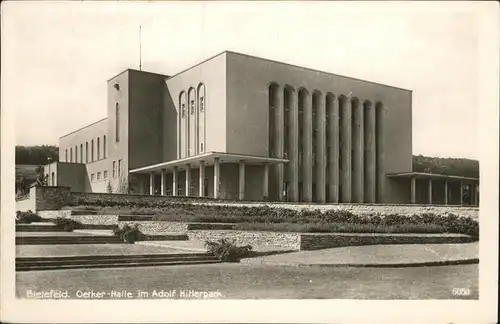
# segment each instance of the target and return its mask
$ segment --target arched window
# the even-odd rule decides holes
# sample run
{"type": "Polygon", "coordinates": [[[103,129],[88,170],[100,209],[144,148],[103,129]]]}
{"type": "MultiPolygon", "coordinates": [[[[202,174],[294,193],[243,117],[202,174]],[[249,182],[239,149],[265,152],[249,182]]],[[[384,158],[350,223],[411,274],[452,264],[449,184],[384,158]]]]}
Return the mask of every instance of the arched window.
{"type": "Polygon", "coordinates": [[[199,153],[204,153],[205,149],[205,122],[206,100],[206,91],[204,83],[200,83],[198,87],[198,108],[197,123],[198,127],[197,136],[197,141],[199,148],[199,153]]]}
{"type": "Polygon", "coordinates": [[[83,144],[80,144],[80,163],[83,163],[83,144]]]}
{"type": "Polygon", "coordinates": [[[100,160],[100,139],[98,136],[97,141],[97,160],[100,160]]]}
{"type": "Polygon", "coordinates": [[[70,148],[70,162],[73,162],[73,150],[74,149],[70,148]]]}
{"type": "Polygon", "coordinates": [[[115,141],[118,142],[120,141],[120,110],[119,103],[116,103],[115,112],[115,141]]]}
{"type": "Polygon", "coordinates": [[[186,116],[186,94],[183,90],[179,96],[179,125],[178,129],[179,149],[179,157],[182,158],[186,157],[187,141],[187,130],[186,125],[187,127],[186,116]]]}
{"type": "Polygon", "coordinates": [[[94,162],[94,140],[91,140],[91,162],[94,162]]]}
{"type": "Polygon", "coordinates": [[[69,162],[68,157],[68,151],[69,150],[65,149],[65,162],[69,162]]]}
{"type": "Polygon", "coordinates": [[[78,147],[79,146],[75,145],[75,161],[73,162],[77,163],[78,161],[78,147]]]}
{"type": "Polygon", "coordinates": [[[106,158],[107,156],[107,148],[106,135],[104,135],[103,138],[103,158],[106,158]]]}
{"type": "Polygon", "coordinates": [[[190,88],[188,92],[189,114],[189,118],[186,119],[188,131],[188,136],[187,134],[188,142],[188,156],[191,156],[197,154],[197,146],[196,139],[197,135],[196,114],[197,116],[196,107],[196,92],[194,88],[190,88]]]}

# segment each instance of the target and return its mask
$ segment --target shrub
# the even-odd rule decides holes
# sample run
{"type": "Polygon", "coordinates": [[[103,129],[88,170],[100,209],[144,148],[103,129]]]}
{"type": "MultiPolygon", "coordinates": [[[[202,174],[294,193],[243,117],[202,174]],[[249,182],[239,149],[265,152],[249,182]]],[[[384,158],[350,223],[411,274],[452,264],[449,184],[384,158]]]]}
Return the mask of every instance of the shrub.
{"type": "Polygon", "coordinates": [[[136,241],[143,240],[144,236],[144,235],[139,229],[137,224],[132,225],[134,226],[128,226],[130,225],[126,224],[121,228],[117,226],[113,229],[113,234],[116,236],[120,237],[121,240],[126,243],[131,244],[135,243],[136,241]]]}
{"type": "Polygon", "coordinates": [[[204,243],[208,253],[212,254],[220,260],[224,262],[239,262],[240,259],[249,256],[252,250],[252,246],[248,245],[239,247],[232,242],[226,239],[221,239],[217,242],[207,241],[204,243]]]}
{"type": "Polygon", "coordinates": [[[58,217],[59,218],[52,219],[51,221],[59,228],[65,229],[64,230],[64,231],[71,232],[75,229],[83,228],[83,224],[77,221],[71,219],[58,217]]]}
{"type": "Polygon", "coordinates": [[[16,223],[21,224],[29,224],[33,222],[42,222],[43,220],[40,216],[30,210],[29,210],[25,212],[19,211],[16,212],[16,223]]]}

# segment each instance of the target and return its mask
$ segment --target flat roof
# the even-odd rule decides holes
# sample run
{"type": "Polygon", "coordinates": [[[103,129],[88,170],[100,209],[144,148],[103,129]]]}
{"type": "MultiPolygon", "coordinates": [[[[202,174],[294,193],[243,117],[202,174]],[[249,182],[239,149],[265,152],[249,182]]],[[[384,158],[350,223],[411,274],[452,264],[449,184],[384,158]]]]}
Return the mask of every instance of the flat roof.
{"type": "Polygon", "coordinates": [[[116,74],[112,77],[107,80],[107,82],[108,82],[113,79],[126,72],[129,71],[137,72],[142,73],[152,74],[165,77],[166,78],[170,78],[168,77],[170,76],[159,73],[152,72],[141,70],[134,69],[130,68],[127,68],[116,74]]]}
{"type": "Polygon", "coordinates": [[[87,125],[79,128],[71,132],[59,137],[59,139],[70,135],[84,129],[99,123],[103,121],[107,120],[107,117],[106,117],[87,125]]]}
{"type": "Polygon", "coordinates": [[[175,167],[184,167],[187,165],[204,161],[209,165],[213,164],[214,158],[219,158],[221,163],[236,163],[240,161],[246,162],[248,164],[254,164],[269,163],[273,164],[280,163],[288,163],[290,160],[284,159],[241,154],[214,152],[208,152],[203,154],[156,164],[130,170],[130,173],[153,172],[165,169],[171,169],[175,167]]]}
{"type": "Polygon", "coordinates": [[[431,173],[417,172],[405,172],[401,173],[398,173],[388,174],[387,177],[398,178],[409,178],[432,179],[445,179],[458,180],[475,181],[479,181],[479,178],[450,175],[438,174],[431,173]]]}

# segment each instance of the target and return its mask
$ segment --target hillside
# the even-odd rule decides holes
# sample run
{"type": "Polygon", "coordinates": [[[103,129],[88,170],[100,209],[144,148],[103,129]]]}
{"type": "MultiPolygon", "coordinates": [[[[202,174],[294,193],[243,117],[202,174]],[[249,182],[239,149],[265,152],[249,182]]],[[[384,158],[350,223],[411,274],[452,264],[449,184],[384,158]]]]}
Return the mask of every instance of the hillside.
{"type": "Polygon", "coordinates": [[[429,157],[421,155],[413,156],[413,172],[420,172],[440,174],[450,175],[479,178],[479,162],[480,161],[462,158],[447,158],[429,157]]]}

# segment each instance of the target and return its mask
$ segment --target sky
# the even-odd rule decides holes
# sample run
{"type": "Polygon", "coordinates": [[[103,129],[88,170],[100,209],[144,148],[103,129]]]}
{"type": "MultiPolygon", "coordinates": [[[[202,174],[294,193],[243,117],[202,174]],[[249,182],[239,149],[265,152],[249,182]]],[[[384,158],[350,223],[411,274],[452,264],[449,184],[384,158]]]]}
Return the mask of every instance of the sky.
{"type": "Polygon", "coordinates": [[[432,2],[412,3],[314,3],[290,2],[284,3],[186,2],[182,3],[126,2],[23,2],[2,3],[2,108],[16,111],[15,141],[17,145],[57,144],[59,137],[76,129],[106,117],[106,81],[126,68],[139,68],[139,26],[142,25],[142,68],[146,71],[172,75],[225,50],[230,50],[333,73],[413,90],[413,154],[447,157],[479,158],[478,91],[478,31],[479,17],[471,3],[440,5],[432,2]]]}

